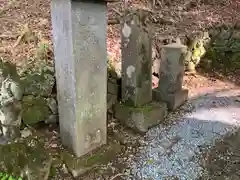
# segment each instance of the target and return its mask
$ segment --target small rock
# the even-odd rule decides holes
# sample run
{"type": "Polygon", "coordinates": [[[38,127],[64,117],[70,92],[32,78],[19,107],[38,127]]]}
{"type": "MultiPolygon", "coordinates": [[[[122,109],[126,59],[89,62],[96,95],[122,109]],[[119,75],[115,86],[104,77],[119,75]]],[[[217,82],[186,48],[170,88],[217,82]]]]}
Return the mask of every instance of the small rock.
{"type": "Polygon", "coordinates": [[[26,138],[32,135],[32,131],[30,129],[26,129],[26,128],[21,131],[21,136],[22,138],[26,138]]]}
{"type": "Polygon", "coordinates": [[[58,112],[57,103],[56,99],[52,98],[47,98],[47,103],[49,107],[53,114],[57,114],[58,112]]]}
{"type": "Polygon", "coordinates": [[[51,115],[44,121],[46,125],[47,124],[53,124],[57,123],[58,120],[57,115],[51,115]]]}
{"type": "Polygon", "coordinates": [[[4,145],[8,143],[6,139],[2,136],[0,136],[0,145],[4,145]]]}
{"type": "Polygon", "coordinates": [[[53,148],[57,148],[57,144],[52,144],[51,147],[53,148]]]}
{"type": "Polygon", "coordinates": [[[68,170],[65,163],[64,165],[63,163],[62,168],[63,171],[66,175],[68,172],[68,170]]]}

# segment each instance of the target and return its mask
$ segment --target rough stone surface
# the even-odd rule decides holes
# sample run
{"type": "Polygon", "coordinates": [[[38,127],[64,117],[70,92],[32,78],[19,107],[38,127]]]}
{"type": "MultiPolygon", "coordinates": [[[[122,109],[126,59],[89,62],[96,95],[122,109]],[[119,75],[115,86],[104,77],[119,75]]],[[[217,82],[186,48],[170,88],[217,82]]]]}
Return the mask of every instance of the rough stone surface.
{"type": "Polygon", "coordinates": [[[188,91],[187,89],[183,89],[170,94],[164,95],[161,94],[161,91],[157,90],[159,89],[157,88],[153,90],[153,98],[159,100],[161,100],[167,103],[167,106],[169,110],[174,110],[180,106],[186,101],[188,100],[188,91]]]}
{"type": "Polygon", "coordinates": [[[22,104],[23,108],[22,120],[25,125],[32,125],[45,120],[48,119],[51,114],[51,111],[47,103],[47,100],[43,97],[40,96],[36,97],[32,95],[28,95],[30,96],[24,96],[23,101],[22,99],[23,106],[22,104]]]}
{"type": "Polygon", "coordinates": [[[51,66],[45,63],[41,63],[43,64],[36,64],[35,67],[30,67],[32,66],[27,67],[21,74],[22,77],[21,78],[24,87],[24,94],[27,95],[47,96],[51,95],[55,81],[54,72],[55,74],[53,66],[51,66]]]}
{"type": "Polygon", "coordinates": [[[151,70],[152,62],[152,48],[151,35],[144,27],[144,21],[141,17],[141,12],[130,14],[126,16],[122,30],[122,99],[130,104],[134,106],[142,105],[148,103],[152,100],[152,68],[151,70]]]}
{"type": "Polygon", "coordinates": [[[129,164],[129,169],[135,180],[136,179],[165,179],[171,177],[175,177],[176,179],[187,180],[193,180],[201,178],[205,173],[205,171],[199,163],[199,158],[204,149],[211,148],[216,140],[235,132],[240,126],[240,104],[238,100],[240,93],[239,89],[230,89],[232,90],[227,90],[212,92],[214,93],[192,98],[189,102],[182,106],[178,112],[169,114],[167,119],[172,118],[176,119],[175,123],[166,126],[160,125],[148,131],[145,137],[146,140],[142,143],[138,157],[135,157],[129,164]]]}
{"type": "Polygon", "coordinates": [[[160,71],[159,86],[159,90],[165,93],[165,94],[170,93],[176,92],[182,88],[182,84],[184,72],[184,61],[183,63],[184,58],[184,54],[186,50],[187,47],[181,44],[174,43],[174,44],[167,45],[163,47],[162,54],[162,62],[160,66],[160,71]]]}
{"type": "Polygon", "coordinates": [[[163,121],[167,114],[167,107],[165,103],[154,102],[138,107],[132,107],[127,105],[121,104],[116,104],[114,108],[115,116],[118,119],[124,124],[137,132],[142,133],[146,133],[151,127],[155,126],[161,122],[163,121]]]}
{"type": "Polygon", "coordinates": [[[0,62],[0,130],[1,136],[2,134],[4,138],[13,140],[16,138],[20,136],[20,131],[22,115],[22,101],[24,89],[22,86],[20,78],[15,65],[9,62],[4,62],[2,59],[0,62]]]}
{"type": "Polygon", "coordinates": [[[51,123],[56,123],[58,120],[58,110],[56,96],[56,90],[55,83],[56,83],[54,75],[55,73],[54,69],[54,65],[45,59],[41,55],[41,59],[38,55],[35,62],[26,65],[18,69],[19,74],[21,79],[21,84],[24,88],[23,99],[22,97],[23,111],[23,120],[24,124],[31,125],[44,121],[48,124],[51,123]]]}
{"type": "Polygon", "coordinates": [[[106,129],[107,93],[107,58],[106,41],[107,19],[107,8],[105,3],[101,4],[84,2],[79,2],[68,0],[53,0],[51,7],[55,63],[56,76],[57,80],[60,131],[63,144],[72,149],[77,156],[81,156],[98,147],[106,143],[106,129]]]}
{"type": "Polygon", "coordinates": [[[235,27],[229,27],[227,28],[223,26],[224,27],[215,28],[210,30],[209,33],[211,36],[211,45],[207,50],[205,59],[203,59],[202,63],[205,67],[210,69],[214,68],[219,69],[217,68],[228,67],[226,68],[231,69],[235,70],[240,69],[240,55],[239,51],[240,45],[240,36],[239,29],[235,27]]]}
{"type": "Polygon", "coordinates": [[[169,109],[173,110],[174,109],[181,105],[186,100],[187,92],[188,91],[182,90],[182,86],[184,73],[184,59],[187,47],[183,45],[180,43],[175,43],[164,46],[162,50],[162,59],[159,72],[160,70],[159,84],[156,92],[157,92],[155,96],[156,100],[162,100],[167,103],[169,109]]]}

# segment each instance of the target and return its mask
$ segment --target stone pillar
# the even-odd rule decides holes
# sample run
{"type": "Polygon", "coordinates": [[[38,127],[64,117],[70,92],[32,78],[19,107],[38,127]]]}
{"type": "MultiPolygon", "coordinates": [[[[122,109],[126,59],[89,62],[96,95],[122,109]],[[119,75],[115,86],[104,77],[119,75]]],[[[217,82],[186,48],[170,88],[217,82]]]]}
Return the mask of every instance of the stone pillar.
{"type": "Polygon", "coordinates": [[[115,117],[127,126],[133,129],[138,132],[143,133],[147,132],[149,128],[157,124],[165,117],[166,113],[166,104],[160,103],[152,102],[152,45],[150,27],[145,27],[144,11],[139,10],[135,12],[131,12],[125,16],[124,23],[122,29],[122,97],[122,103],[115,105],[115,117]]]}
{"type": "Polygon", "coordinates": [[[184,74],[184,57],[187,50],[187,47],[183,45],[180,43],[175,43],[164,46],[163,46],[161,54],[162,58],[162,61],[161,61],[159,73],[160,75],[158,88],[154,89],[153,93],[154,99],[159,100],[166,102],[169,110],[173,110],[183,104],[183,102],[187,100],[188,96],[188,90],[184,89],[182,89],[183,78],[184,74]]]}
{"type": "Polygon", "coordinates": [[[65,146],[69,147],[79,157],[106,143],[106,135],[107,89],[107,52],[106,43],[107,21],[107,8],[106,3],[100,3],[65,0],[52,0],[51,9],[55,63],[55,67],[57,84],[58,95],[59,113],[60,131],[62,142],[65,146]]]}
{"type": "Polygon", "coordinates": [[[151,34],[146,27],[145,29],[143,23],[144,20],[142,16],[142,12],[138,12],[131,15],[126,16],[123,26],[122,31],[122,97],[123,101],[134,106],[140,106],[144,104],[148,103],[152,101],[152,50],[151,34]]]}

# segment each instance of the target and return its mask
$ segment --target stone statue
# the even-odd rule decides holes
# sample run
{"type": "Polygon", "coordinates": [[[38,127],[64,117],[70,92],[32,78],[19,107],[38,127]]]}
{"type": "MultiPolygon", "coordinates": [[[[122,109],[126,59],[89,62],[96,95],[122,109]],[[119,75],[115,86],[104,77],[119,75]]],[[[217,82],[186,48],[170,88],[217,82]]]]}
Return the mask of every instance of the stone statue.
{"type": "Polygon", "coordinates": [[[1,131],[2,135],[7,139],[13,139],[20,135],[20,129],[22,117],[21,118],[22,113],[21,102],[23,94],[23,91],[20,84],[20,79],[16,72],[12,72],[9,70],[13,70],[8,67],[9,63],[5,63],[1,62],[0,73],[0,113],[1,131]]]}
{"type": "Polygon", "coordinates": [[[189,40],[188,47],[188,52],[185,59],[186,67],[187,72],[196,73],[196,66],[198,66],[202,57],[204,56],[206,52],[206,48],[207,48],[210,41],[210,38],[208,33],[207,32],[203,32],[189,40]]]}

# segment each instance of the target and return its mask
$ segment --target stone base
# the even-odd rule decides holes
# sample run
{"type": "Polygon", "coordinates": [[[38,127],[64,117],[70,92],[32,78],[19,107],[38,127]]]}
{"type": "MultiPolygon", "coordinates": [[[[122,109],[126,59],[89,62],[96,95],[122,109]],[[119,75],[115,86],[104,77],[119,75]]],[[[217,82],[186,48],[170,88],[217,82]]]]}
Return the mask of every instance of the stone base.
{"type": "Polygon", "coordinates": [[[167,107],[165,103],[157,102],[151,102],[151,103],[138,107],[134,107],[124,104],[116,104],[114,107],[114,113],[115,117],[128,127],[132,128],[134,130],[139,133],[145,133],[152,127],[158,124],[162,121],[163,121],[167,114],[167,107]]]}
{"type": "Polygon", "coordinates": [[[188,97],[188,91],[187,89],[183,89],[172,94],[164,95],[157,89],[159,88],[157,88],[153,90],[153,96],[154,100],[161,101],[165,102],[167,104],[167,108],[172,111],[173,110],[174,110],[180,106],[186,101],[187,101],[188,97]]]}
{"type": "Polygon", "coordinates": [[[61,156],[68,169],[68,170],[72,175],[75,178],[84,174],[90,170],[98,166],[105,165],[110,161],[115,159],[120,152],[122,151],[123,147],[123,146],[116,143],[111,143],[108,145],[106,145],[100,148],[94,152],[90,154],[83,157],[78,158],[66,151],[62,152],[61,156]]]}

